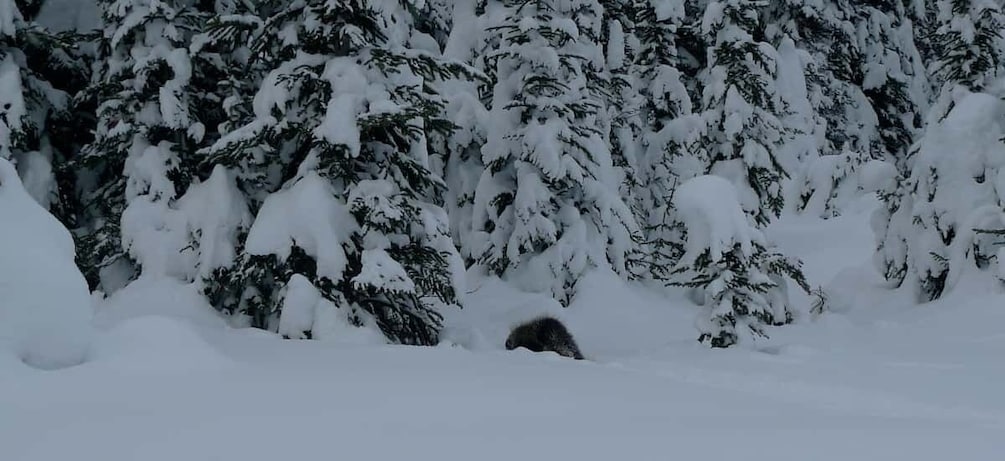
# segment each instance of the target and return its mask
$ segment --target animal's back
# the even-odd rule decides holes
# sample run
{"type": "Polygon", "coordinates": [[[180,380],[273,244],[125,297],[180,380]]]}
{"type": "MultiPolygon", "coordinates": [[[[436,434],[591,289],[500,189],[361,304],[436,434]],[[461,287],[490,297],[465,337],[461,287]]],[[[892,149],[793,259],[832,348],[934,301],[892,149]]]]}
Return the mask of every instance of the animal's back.
{"type": "Polygon", "coordinates": [[[521,346],[535,352],[552,351],[564,356],[576,359],[584,359],[574,339],[565,326],[557,319],[550,317],[541,317],[515,327],[506,342],[506,348],[511,350],[521,346]]]}

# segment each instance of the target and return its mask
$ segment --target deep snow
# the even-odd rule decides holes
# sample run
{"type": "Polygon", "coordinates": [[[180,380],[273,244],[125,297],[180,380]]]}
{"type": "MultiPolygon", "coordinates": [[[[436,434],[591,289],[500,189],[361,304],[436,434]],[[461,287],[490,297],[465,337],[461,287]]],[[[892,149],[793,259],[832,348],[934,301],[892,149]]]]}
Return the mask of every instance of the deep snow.
{"type": "MultiPolygon", "coordinates": [[[[333,459],[511,460],[516,459],[596,460],[738,459],[753,460],[996,460],[1005,450],[1005,400],[1000,391],[1005,375],[1004,299],[989,280],[971,277],[945,300],[912,307],[909,297],[885,288],[868,261],[872,239],[866,223],[875,201],[862,199],[840,217],[826,222],[810,217],[787,217],[766,234],[805,260],[809,278],[829,288],[833,310],[818,317],[803,314],[796,325],[769,330],[772,339],[726,350],[711,350],[695,342],[694,309],[687,301],[624,285],[604,273],[591,274],[570,308],[563,310],[533,295],[521,294],[492,279],[472,283],[464,311],[449,316],[444,345],[428,348],[285,340],[256,329],[228,329],[221,322],[189,312],[167,316],[136,315],[127,308],[141,293],[119,296],[97,306],[102,329],[86,364],[56,371],[40,371],[11,360],[0,361],[0,455],[4,461],[46,461],[71,458],[103,461],[333,459]],[[508,324],[546,311],[562,316],[591,361],[573,361],[554,355],[502,350],[498,337],[508,324]]],[[[187,295],[170,295],[170,284],[152,284],[143,314],[172,311],[187,295]]]]}

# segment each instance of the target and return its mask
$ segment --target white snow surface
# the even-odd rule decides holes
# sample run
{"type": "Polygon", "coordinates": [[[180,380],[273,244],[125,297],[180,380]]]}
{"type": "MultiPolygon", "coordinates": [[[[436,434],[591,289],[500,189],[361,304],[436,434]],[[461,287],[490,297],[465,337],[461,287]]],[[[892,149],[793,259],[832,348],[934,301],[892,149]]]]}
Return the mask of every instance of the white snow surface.
{"type": "Polygon", "coordinates": [[[172,277],[141,276],[107,298],[98,302],[95,311],[94,323],[98,328],[107,329],[121,323],[135,318],[149,316],[159,316],[173,318],[199,327],[212,328],[222,328],[226,322],[206,301],[204,297],[200,294],[196,285],[184,283],[172,277]]]}
{"type": "Polygon", "coordinates": [[[26,192],[14,167],[9,161],[0,157],[0,362],[13,357],[38,368],[58,368],[77,364],[83,361],[91,335],[91,302],[86,281],[74,264],[74,244],[68,231],[26,192]]]}
{"type": "MultiPolygon", "coordinates": [[[[765,231],[787,251],[805,261],[807,275],[842,305],[817,317],[801,316],[798,324],[767,330],[772,338],[720,351],[698,345],[691,320],[697,307],[680,297],[621,282],[614,275],[596,271],[583,279],[570,307],[562,310],[540,295],[518,292],[497,279],[472,277],[464,309],[448,312],[443,342],[438,348],[285,340],[272,333],[156,314],[110,321],[83,365],[55,371],[39,371],[0,355],[0,448],[4,461],[46,461],[69,458],[126,461],[276,460],[295,456],[309,458],[480,460],[546,459],[583,461],[620,459],[651,460],[706,458],[797,461],[997,459],[1005,450],[1005,401],[1000,391],[1003,379],[1005,295],[981,283],[960,288],[941,300],[918,307],[902,292],[887,290],[869,263],[872,241],[867,222],[876,199],[864,198],[850,204],[841,216],[825,221],[809,215],[786,216],[765,231]],[[588,360],[576,361],[555,355],[503,350],[501,340],[510,324],[544,313],[560,316],[575,336],[588,360]]],[[[133,283],[135,303],[158,299],[159,293],[141,296],[142,285],[133,283]]]]}
{"type": "Polygon", "coordinates": [[[100,27],[102,22],[100,9],[96,0],[45,0],[36,19],[39,23],[56,32],[68,31],[89,32],[100,27]]]}

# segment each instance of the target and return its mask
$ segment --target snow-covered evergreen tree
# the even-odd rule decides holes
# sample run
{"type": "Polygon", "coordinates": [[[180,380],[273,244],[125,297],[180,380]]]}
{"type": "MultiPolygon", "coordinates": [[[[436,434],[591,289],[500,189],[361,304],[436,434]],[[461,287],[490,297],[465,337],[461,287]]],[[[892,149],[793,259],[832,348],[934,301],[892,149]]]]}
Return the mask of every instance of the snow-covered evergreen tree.
{"type": "Polygon", "coordinates": [[[635,32],[634,4],[629,0],[599,0],[603,13],[598,41],[603,57],[596,80],[604,100],[604,110],[600,110],[601,128],[608,143],[619,186],[619,193],[630,205],[634,200],[637,170],[638,149],[636,140],[639,130],[637,119],[638,107],[643,102],[633,70],[634,56],[641,47],[635,32]]]}
{"type": "Polygon", "coordinates": [[[882,161],[871,159],[867,151],[847,150],[841,153],[822,156],[811,159],[804,164],[797,183],[799,198],[798,206],[801,211],[825,219],[841,215],[841,208],[864,193],[876,193],[873,178],[878,169],[883,169],[883,164],[890,165],[882,161]]]}
{"type": "MultiPolygon", "coordinates": [[[[937,20],[939,0],[904,0],[905,16],[911,21],[916,47],[926,67],[930,67],[937,54],[934,36],[939,25],[937,20]]],[[[932,89],[937,92],[939,87],[933,85],[932,89]]]]}
{"type": "MultiPolygon", "coordinates": [[[[442,48],[446,43],[450,35],[454,25],[453,21],[454,17],[452,10],[457,2],[450,0],[429,0],[414,4],[418,9],[418,14],[415,15],[415,30],[429,37],[437,44],[438,48],[442,48]]],[[[474,2],[462,2],[471,4],[472,7],[474,2]]]]}
{"type": "Polygon", "coordinates": [[[641,102],[634,107],[637,127],[634,131],[636,150],[633,174],[632,206],[644,233],[640,262],[645,275],[658,280],[669,280],[669,271],[683,252],[683,226],[677,217],[671,201],[677,184],[704,172],[709,163],[706,152],[700,141],[704,128],[699,115],[694,113],[692,98],[687,85],[688,77],[681,71],[682,61],[678,48],[678,38],[687,21],[685,2],[676,1],[658,2],[640,0],[635,2],[636,16],[635,33],[640,46],[632,69],[641,102]]]}
{"type": "Polygon", "coordinates": [[[933,40],[933,46],[936,56],[932,71],[943,83],[950,85],[965,85],[973,91],[979,91],[1001,72],[1003,54],[1002,29],[1005,25],[1000,4],[990,0],[938,0],[937,4],[936,29],[933,40]]]}
{"type": "MultiPolygon", "coordinates": [[[[876,172],[885,169],[870,159],[882,159],[896,165],[902,171],[909,167],[908,149],[923,124],[923,115],[930,102],[930,87],[919,50],[924,44],[916,34],[925,31],[927,26],[910,20],[927,20],[925,8],[906,8],[901,2],[858,2],[836,1],[806,3],[801,0],[790,0],[788,5],[780,5],[773,14],[779,31],[799,40],[799,46],[807,50],[811,59],[806,69],[806,83],[815,117],[826,122],[824,137],[817,136],[820,158],[809,157],[801,166],[795,190],[797,208],[825,217],[838,215],[844,202],[871,187],[876,172]]],[[[882,194],[888,201],[886,208],[896,210],[896,193],[887,191],[882,194]]]]}
{"type": "MultiPolygon", "coordinates": [[[[454,124],[454,129],[446,133],[431,133],[430,140],[432,145],[430,159],[435,171],[441,171],[446,184],[444,207],[448,214],[452,237],[466,265],[473,265],[477,257],[475,249],[465,243],[472,241],[471,235],[474,231],[473,210],[475,192],[480,177],[485,168],[481,156],[481,148],[485,144],[490,123],[489,113],[483,101],[491,89],[490,79],[475,66],[468,66],[469,74],[457,78],[436,82],[436,87],[443,96],[445,103],[445,117],[454,124]]],[[[445,59],[460,63],[473,63],[483,58],[476,53],[482,49],[481,42],[485,34],[482,18],[477,15],[475,2],[453,2],[450,11],[452,28],[444,46],[443,55],[445,59]]]]}
{"type": "Polygon", "coordinates": [[[795,166],[795,159],[784,158],[781,148],[793,133],[780,122],[787,110],[777,91],[778,53],[772,45],[763,41],[763,26],[759,20],[763,2],[748,0],[710,1],[699,26],[709,42],[707,67],[702,76],[703,87],[701,110],[708,126],[703,143],[708,150],[711,163],[709,171],[728,179],[738,187],[742,206],[760,225],[764,225],[781,212],[784,204],[782,181],[795,166]]]}
{"type": "Polygon", "coordinates": [[[228,173],[222,171],[211,177],[213,165],[197,152],[220,136],[216,128],[228,118],[223,100],[237,70],[227,47],[216,44],[205,34],[221,31],[210,27],[210,18],[226,18],[237,9],[234,2],[198,3],[169,0],[116,0],[101,3],[106,24],[100,39],[101,51],[91,86],[85,96],[97,101],[95,140],[86,146],[77,162],[86,210],[77,229],[81,263],[91,283],[109,293],[138,275],[173,276],[185,281],[195,281],[213,268],[199,266],[213,261],[214,267],[224,264],[209,255],[221,251],[216,242],[206,240],[220,236],[216,218],[233,222],[232,199],[225,193],[228,173]],[[201,203],[183,198],[191,184],[216,188],[217,194],[192,191],[202,197],[201,203]]]}
{"type": "Polygon", "coordinates": [[[264,23],[259,11],[251,9],[247,4],[237,3],[231,13],[210,18],[202,32],[193,38],[192,48],[201,51],[205,49],[216,50],[217,60],[233,71],[219,75],[217,108],[221,111],[222,120],[211,133],[213,144],[199,151],[205,165],[223,165],[235,175],[237,184],[247,200],[257,208],[279,183],[276,163],[280,161],[266,156],[268,148],[264,140],[257,137],[241,137],[247,130],[239,130],[255,120],[254,98],[268,70],[264,61],[255,58],[254,38],[261,34],[264,23]],[[223,136],[228,149],[220,149],[216,144],[223,136]]]}
{"type": "Polygon", "coordinates": [[[481,156],[486,167],[477,187],[474,206],[474,231],[468,245],[477,249],[478,262],[495,274],[500,275],[531,291],[548,292],[563,303],[569,302],[579,278],[592,267],[608,266],[625,275],[628,258],[634,247],[635,224],[631,212],[618,193],[618,184],[601,113],[603,98],[597,94],[596,71],[604,67],[604,56],[598,42],[602,16],[601,6],[594,1],[509,0],[490,1],[484,13],[499,20],[488,26],[487,48],[482,53],[486,73],[493,77],[494,85],[490,106],[491,122],[481,156]]]}
{"type": "Polygon", "coordinates": [[[84,82],[87,74],[85,64],[76,48],[77,35],[70,33],[52,33],[33,21],[32,16],[38,9],[33,2],[2,0],[0,4],[0,157],[14,162],[28,192],[44,207],[62,216],[68,216],[73,212],[66,208],[73,198],[60,196],[62,192],[57,186],[57,171],[73,152],[77,138],[74,134],[81,126],[72,112],[71,96],[84,82]]]}
{"type": "Polygon", "coordinates": [[[939,297],[965,273],[975,267],[985,268],[997,260],[998,277],[1005,280],[1001,266],[1000,234],[1005,225],[1005,186],[999,160],[1005,153],[1005,124],[1005,106],[1002,102],[1003,91],[998,87],[995,94],[970,92],[958,85],[955,91],[934,108],[924,135],[912,149],[913,167],[910,175],[888,191],[887,206],[877,211],[873,224],[879,243],[875,261],[888,279],[897,284],[904,284],[923,301],[933,300],[939,297]]]}
{"type": "MultiPolygon", "coordinates": [[[[253,100],[253,120],[227,134],[207,152],[213,157],[239,159],[251,170],[260,171],[264,188],[269,193],[259,208],[235,264],[216,275],[228,292],[214,292],[214,299],[222,309],[249,316],[254,326],[276,329],[302,313],[302,309],[285,310],[287,297],[304,291],[286,287],[295,280],[307,279],[327,302],[317,304],[315,315],[355,325],[376,324],[391,341],[409,344],[436,344],[443,306],[455,304],[461,266],[450,237],[448,219],[442,207],[443,181],[429,168],[427,135],[451,130],[453,125],[441,118],[444,103],[429,84],[436,79],[459,76],[463,69],[449,65],[415,43],[424,39],[415,32],[414,3],[386,2],[376,6],[357,0],[302,2],[269,2],[263,10],[270,12],[260,34],[251,39],[256,62],[270,69],[253,100]]],[[[306,329],[305,322],[292,322],[306,329]]]]}
{"type": "Polygon", "coordinates": [[[787,148],[795,149],[794,154],[803,158],[790,198],[795,200],[795,209],[826,217],[839,215],[844,204],[859,194],[870,181],[874,168],[862,169],[864,165],[878,166],[870,159],[904,160],[905,149],[889,151],[883,136],[911,133],[915,122],[905,126],[902,117],[891,115],[889,111],[900,110],[910,112],[912,107],[925,107],[927,103],[923,73],[918,73],[921,62],[917,55],[914,36],[893,29],[893,18],[915,17],[913,10],[905,12],[896,2],[863,3],[844,0],[813,1],[801,0],[786,0],[772,3],[768,10],[768,37],[778,46],[785,69],[779,72],[789,90],[782,93],[791,113],[784,123],[795,128],[796,136],[787,148]],[[801,83],[792,61],[801,61],[804,77],[801,83]],[[792,91],[793,85],[797,90],[805,85],[805,95],[792,91]],[[876,88],[876,80],[883,80],[882,88],[876,88]],[[903,73],[902,66],[911,72],[903,73]]]}
{"type": "Polygon", "coordinates": [[[745,338],[766,337],[765,327],[790,323],[794,314],[788,295],[786,277],[809,293],[809,287],[801,271],[801,262],[785,257],[770,247],[759,230],[750,224],[748,216],[741,208],[735,187],[722,177],[707,175],[691,179],[678,187],[674,202],[687,228],[686,251],[673,271],[674,284],[695,290],[695,299],[703,308],[696,325],[700,333],[699,340],[714,347],[730,347],[745,338]]]}
{"type": "Polygon", "coordinates": [[[857,69],[852,69],[852,80],[866,95],[876,116],[879,129],[879,139],[871,148],[874,158],[882,158],[895,163],[903,171],[908,168],[907,153],[923,125],[924,118],[931,101],[931,88],[917,44],[912,23],[901,0],[891,0],[878,2],[864,2],[856,8],[853,22],[856,26],[857,45],[861,56],[857,69]]]}
{"type": "Polygon", "coordinates": [[[829,4],[799,0],[772,2],[764,15],[765,35],[778,52],[777,86],[780,98],[787,109],[782,119],[783,124],[792,131],[792,137],[784,144],[785,156],[792,157],[804,162],[816,156],[831,154],[835,149],[826,135],[828,126],[834,127],[831,132],[842,132],[837,127],[844,126],[844,120],[828,120],[825,114],[837,119],[840,99],[835,94],[841,87],[835,85],[835,79],[827,61],[827,54],[833,50],[833,42],[845,39],[842,27],[844,23],[833,11],[826,9],[829,4]]]}
{"type": "MultiPolygon", "coordinates": [[[[980,267],[987,265],[996,251],[991,244],[992,234],[980,234],[979,229],[1000,229],[994,210],[1001,205],[995,196],[997,169],[992,158],[1000,153],[1000,108],[991,94],[970,92],[984,91],[1000,73],[1002,60],[1001,6],[993,2],[959,2],[948,0],[933,5],[935,26],[931,44],[933,77],[942,84],[939,98],[927,113],[925,134],[910,149],[910,161],[900,166],[908,168],[883,194],[884,205],[874,218],[873,227],[877,234],[876,263],[887,279],[898,285],[905,283],[924,301],[939,298],[968,267],[965,261],[970,260],[980,267]]],[[[996,87],[989,91],[1000,92],[996,87]]]]}
{"type": "MultiPolygon", "coordinates": [[[[180,158],[192,137],[201,136],[200,125],[190,117],[187,87],[191,78],[191,64],[185,45],[195,15],[169,2],[154,0],[109,0],[101,4],[106,25],[101,38],[101,51],[90,90],[91,97],[98,101],[96,138],[85,147],[78,161],[78,168],[86,168],[83,202],[87,210],[79,224],[78,257],[91,284],[108,291],[118,288],[135,276],[134,259],[143,256],[129,250],[162,249],[163,245],[150,241],[139,243],[134,239],[160,235],[154,229],[168,225],[169,204],[186,186],[175,181],[192,175],[182,170],[180,158]],[[132,215],[147,214],[132,220],[132,230],[141,235],[122,232],[123,213],[135,198],[132,215]],[[152,227],[140,230],[145,223],[152,227]]],[[[159,272],[167,262],[154,260],[138,261],[159,272]]]]}

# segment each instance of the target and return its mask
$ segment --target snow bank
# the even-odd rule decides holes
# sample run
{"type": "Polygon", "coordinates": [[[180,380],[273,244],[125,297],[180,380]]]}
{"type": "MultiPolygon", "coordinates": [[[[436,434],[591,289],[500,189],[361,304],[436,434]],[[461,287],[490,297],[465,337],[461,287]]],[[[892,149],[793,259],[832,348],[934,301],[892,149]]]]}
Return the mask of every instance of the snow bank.
{"type": "Polygon", "coordinates": [[[671,297],[669,293],[659,293],[634,283],[626,282],[610,269],[597,269],[585,275],[580,282],[577,292],[565,314],[566,325],[575,338],[585,356],[590,359],[603,361],[662,349],[671,344],[696,344],[697,334],[693,326],[695,308],[679,292],[680,298],[671,297]]]}
{"type": "Polygon", "coordinates": [[[160,316],[144,316],[123,321],[104,334],[98,337],[89,353],[89,366],[114,367],[117,372],[171,373],[221,370],[231,364],[231,360],[220,353],[199,336],[192,326],[181,320],[160,316]]]}
{"type": "MultiPolygon", "coordinates": [[[[447,347],[335,347],[322,341],[285,341],[257,328],[225,330],[204,340],[182,321],[152,315],[118,322],[94,344],[90,364],[50,373],[36,372],[0,353],[0,452],[4,461],[46,461],[84,457],[88,459],[166,461],[197,459],[272,460],[289,456],[291,443],[303,457],[330,457],[334,449],[369,459],[395,459],[433,452],[440,461],[470,459],[473,452],[488,461],[535,457],[585,461],[623,458],[643,460],[707,456],[713,446],[718,456],[754,460],[831,461],[898,459],[925,461],[997,459],[1004,452],[1005,400],[1000,396],[1005,348],[1003,295],[968,277],[944,298],[920,307],[900,292],[883,288],[881,276],[864,268],[873,245],[866,224],[877,200],[860,198],[838,219],[823,220],[810,216],[786,216],[767,229],[822,282],[849,294],[847,310],[776,330],[761,348],[710,350],[697,344],[691,320],[695,308],[681,299],[661,298],[604,270],[585,275],[569,308],[562,310],[545,296],[515,291],[497,278],[469,277],[476,291],[466,294],[465,310],[446,312],[453,337],[483,332],[544,313],[560,315],[592,361],[574,361],[539,355],[498,352],[503,343],[488,340],[485,354],[447,347]],[[249,423],[269,423],[271,443],[231,443],[247,436],[249,423]]],[[[142,279],[131,289],[136,300],[159,300],[165,285],[142,279]]]]}
{"type": "Polygon", "coordinates": [[[545,294],[522,291],[495,276],[489,276],[477,281],[477,275],[469,274],[469,286],[477,287],[463,299],[463,309],[445,311],[444,327],[440,337],[444,342],[457,344],[469,349],[478,350],[504,349],[505,340],[514,326],[538,317],[548,315],[564,321],[565,311],[557,301],[545,294]]]}
{"type": "Polygon", "coordinates": [[[668,355],[604,364],[514,353],[471,353],[459,349],[405,347],[337,348],[315,341],[262,340],[232,329],[220,349],[207,349],[177,325],[149,317],[140,323],[123,324],[96,363],[54,373],[0,375],[0,441],[4,461],[49,461],[79,458],[112,461],[244,460],[263,461],[289,458],[292,449],[310,460],[340,457],[385,460],[404,459],[469,460],[475,452],[480,461],[535,459],[582,461],[624,459],[640,461],[707,457],[713,448],[718,457],[755,461],[994,460],[1005,450],[1001,429],[1005,419],[1005,400],[1000,398],[1000,356],[1005,337],[977,338],[955,324],[946,330],[934,320],[923,325],[904,325],[901,333],[857,329],[860,335],[836,337],[830,351],[815,329],[805,331],[799,342],[814,349],[783,348],[780,353],[676,347],[668,355]],[[217,368],[197,370],[183,361],[221,352],[238,363],[208,363],[217,368]],[[268,441],[245,444],[250,427],[268,427],[268,441]],[[159,362],[154,352],[167,345],[180,352],[169,362],[159,362]],[[157,364],[176,367],[176,373],[136,373],[157,364]],[[942,335],[919,334],[931,328],[942,335]],[[123,355],[134,347],[143,353],[123,355]]]}
{"type": "Polygon", "coordinates": [[[53,166],[51,162],[51,152],[29,151],[14,153],[13,158],[25,189],[44,209],[50,209],[52,204],[57,197],[57,189],[53,166]]]}
{"type": "Polygon", "coordinates": [[[25,190],[13,165],[0,157],[0,355],[6,351],[15,355],[28,364],[40,368],[56,368],[77,364],[82,361],[91,335],[91,317],[90,296],[86,282],[74,263],[74,245],[69,233],[58,221],[31,198],[25,190]]]}
{"type": "Polygon", "coordinates": [[[468,274],[469,284],[475,289],[465,297],[463,309],[447,311],[441,337],[445,343],[458,345],[471,350],[501,350],[512,328],[526,321],[545,315],[559,319],[565,324],[588,359],[603,361],[635,355],[641,352],[660,349],[671,343],[694,343],[697,336],[693,327],[694,307],[683,298],[683,294],[676,298],[646,288],[640,285],[626,282],[610,269],[595,269],[583,275],[578,285],[577,292],[566,309],[546,294],[522,291],[495,276],[481,277],[474,274],[468,274]]]}
{"type": "Polygon", "coordinates": [[[160,277],[142,276],[108,298],[98,303],[96,308],[95,325],[101,328],[110,328],[117,324],[137,317],[150,316],[162,316],[187,321],[199,326],[211,328],[223,328],[226,324],[224,318],[214,310],[193,284],[187,284],[170,277],[160,277]]]}

